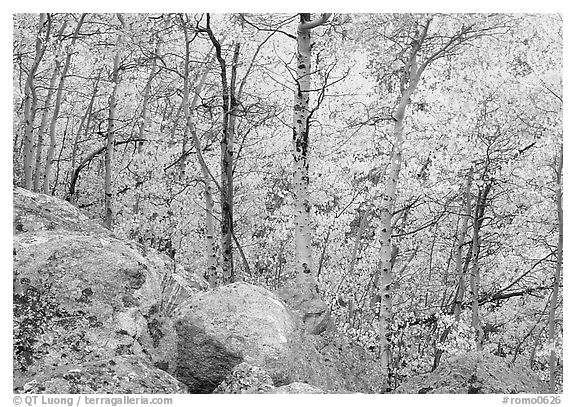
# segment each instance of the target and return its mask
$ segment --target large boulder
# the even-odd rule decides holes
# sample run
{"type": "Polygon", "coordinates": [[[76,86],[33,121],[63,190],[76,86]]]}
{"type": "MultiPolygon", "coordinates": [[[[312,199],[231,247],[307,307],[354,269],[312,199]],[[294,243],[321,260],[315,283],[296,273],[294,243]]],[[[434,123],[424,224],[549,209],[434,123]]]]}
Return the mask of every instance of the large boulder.
{"type": "Polygon", "coordinates": [[[38,376],[23,386],[23,393],[77,394],[106,393],[124,394],[187,393],[186,386],[167,373],[157,368],[142,358],[131,355],[123,355],[90,362],[86,362],[75,366],[67,365],[52,369],[38,376]]]}
{"type": "Polygon", "coordinates": [[[13,246],[14,360],[14,387],[18,388],[38,375],[66,363],[74,365],[119,355],[138,355],[169,372],[174,371],[177,339],[171,316],[174,309],[196,291],[186,282],[193,279],[167,257],[132,242],[125,242],[87,217],[75,207],[59,199],[18,188],[14,190],[13,246]]]}
{"type": "Polygon", "coordinates": [[[483,352],[471,352],[456,355],[446,358],[434,372],[413,377],[406,380],[396,389],[395,393],[419,394],[436,393],[461,394],[483,394],[502,393],[506,394],[527,393],[547,393],[547,387],[533,372],[524,367],[517,366],[509,367],[505,359],[483,352]]]}
{"type": "Polygon", "coordinates": [[[344,382],[338,372],[326,366],[315,346],[314,340],[305,333],[300,319],[274,294],[263,288],[244,283],[232,283],[190,298],[179,309],[175,324],[178,337],[178,355],[175,376],[189,387],[191,393],[210,393],[222,382],[235,366],[243,362],[260,367],[269,373],[276,387],[298,381],[306,382],[328,390],[339,390],[344,386],[344,382]]]}

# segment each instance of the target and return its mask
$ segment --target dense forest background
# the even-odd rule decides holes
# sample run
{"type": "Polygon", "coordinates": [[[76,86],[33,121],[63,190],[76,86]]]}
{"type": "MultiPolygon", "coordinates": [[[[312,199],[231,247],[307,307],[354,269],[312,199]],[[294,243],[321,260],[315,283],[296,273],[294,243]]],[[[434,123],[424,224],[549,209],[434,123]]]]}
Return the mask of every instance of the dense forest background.
{"type": "Polygon", "coordinates": [[[189,270],[201,271],[212,287],[234,281],[244,281],[276,291],[294,281],[317,290],[332,317],[331,323],[380,357],[393,389],[407,376],[433,370],[444,356],[474,349],[504,357],[509,363],[530,366],[555,390],[562,390],[562,54],[562,19],[559,15],[453,14],[89,14],[14,14],[13,39],[13,184],[68,200],[120,235],[166,254],[189,270]]]}

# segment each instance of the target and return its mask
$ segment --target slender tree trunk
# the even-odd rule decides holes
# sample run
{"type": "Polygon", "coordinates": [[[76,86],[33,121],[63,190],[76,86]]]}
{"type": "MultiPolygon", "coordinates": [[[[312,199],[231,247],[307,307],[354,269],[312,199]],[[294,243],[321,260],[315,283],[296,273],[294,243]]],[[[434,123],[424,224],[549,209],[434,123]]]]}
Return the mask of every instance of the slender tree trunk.
{"type": "Polygon", "coordinates": [[[475,333],[476,349],[481,351],[483,347],[484,335],[480,320],[478,299],[480,282],[479,263],[479,256],[481,243],[480,240],[480,231],[482,226],[488,193],[491,187],[491,183],[486,183],[483,188],[479,189],[473,224],[472,249],[472,254],[470,270],[470,291],[471,299],[472,321],[472,327],[475,333]]]}
{"type": "Polygon", "coordinates": [[[237,65],[239,53],[239,43],[235,44],[233,59],[231,66],[231,76],[230,85],[228,84],[227,69],[226,61],[222,55],[221,43],[215,37],[210,26],[210,15],[207,13],[207,21],[206,30],[215,49],[215,54],[220,66],[220,73],[222,92],[222,133],[220,142],[221,148],[221,211],[222,215],[221,226],[221,237],[223,280],[225,284],[236,280],[233,258],[233,164],[234,134],[235,118],[237,103],[235,92],[235,85],[237,65]]]}
{"type": "MultiPolygon", "coordinates": [[[[214,204],[212,182],[211,175],[202,154],[202,147],[193,122],[189,115],[189,127],[195,147],[197,157],[200,164],[204,186],[205,209],[206,223],[206,244],[207,270],[208,280],[211,288],[216,287],[217,275],[217,259],[216,222],[214,215],[214,204]]],[[[205,71],[196,87],[193,105],[195,105],[197,100],[206,80],[209,69],[209,65],[207,64],[205,71]]]]}
{"type": "Polygon", "coordinates": [[[206,245],[207,267],[207,274],[209,283],[211,288],[215,288],[217,281],[217,249],[216,234],[214,212],[214,203],[211,176],[207,164],[203,157],[201,144],[193,124],[190,120],[189,124],[190,132],[195,148],[197,157],[200,164],[204,186],[205,209],[206,221],[206,245]]]}
{"type": "MultiPolygon", "coordinates": [[[[120,81],[119,75],[120,63],[120,47],[123,37],[122,31],[118,36],[117,45],[118,48],[115,55],[112,76],[113,89],[109,99],[109,107],[106,150],[105,161],[105,220],[104,224],[108,229],[112,230],[113,226],[113,191],[112,178],[114,155],[115,131],[116,112],[117,102],[116,97],[118,88],[120,81]]],[[[121,14],[116,14],[121,24],[120,30],[124,29],[124,20],[121,14]]]]}
{"type": "Polygon", "coordinates": [[[66,200],[72,203],[77,203],[77,197],[75,193],[75,189],[78,175],[76,171],[76,164],[78,153],[78,146],[82,129],[84,129],[84,137],[87,137],[91,122],[91,116],[98,89],[98,85],[100,80],[100,73],[97,78],[89,104],[83,116],[82,116],[80,124],[76,134],[72,149],[70,171],[70,179],[68,191],[66,196],[66,200]]]}
{"type": "MultiPolygon", "coordinates": [[[[144,88],[141,114],[139,126],[139,133],[137,145],[137,155],[142,156],[144,144],[146,141],[146,130],[148,123],[148,105],[150,97],[151,85],[157,70],[157,57],[160,52],[160,38],[157,38],[157,41],[152,62],[152,66],[144,88]]],[[[139,188],[136,191],[135,202],[133,208],[133,213],[138,213],[140,209],[141,192],[139,188]]],[[[136,185],[141,185],[142,181],[139,170],[135,177],[135,181],[136,185]]]]}
{"type": "Polygon", "coordinates": [[[311,30],[327,22],[331,14],[323,14],[318,20],[310,21],[310,13],[301,13],[299,25],[297,31],[296,70],[297,86],[294,99],[293,128],[293,156],[294,162],[293,185],[295,200],[295,265],[297,273],[297,281],[303,285],[317,285],[316,279],[312,271],[312,256],[310,218],[309,173],[309,136],[311,113],[310,107],[311,67],[311,55],[312,51],[311,38],[311,30]]]}
{"type": "MultiPolygon", "coordinates": [[[[212,185],[212,177],[203,156],[201,143],[196,131],[194,120],[192,120],[199,97],[206,81],[209,70],[209,64],[212,58],[210,52],[206,59],[206,65],[198,83],[195,88],[193,98],[191,103],[188,102],[190,85],[189,76],[189,54],[186,53],[185,61],[183,99],[183,108],[187,123],[186,130],[186,139],[191,137],[193,142],[199,164],[201,169],[204,186],[205,209],[206,221],[206,242],[207,272],[208,280],[211,288],[216,287],[217,277],[217,251],[216,234],[214,212],[214,203],[212,185]]],[[[188,34],[182,18],[181,21],[183,26],[186,43],[188,43],[188,34]]]]}
{"type": "Polygon", "coordinates": [[[555,349],[555,331],[556,327],[555,314],[558,301],[559,290],[563,261],[563,225],[562,186],[563,156],[563,150],[561,147],[558,165],[556,169],[556,204],[558,223],[559,228],[558,233],[557,258],[554,276],[553,289],[550,304],[548,323],[548,339],[551,350],[549,357],[549,389],[550,393],[556,393],[556,381],[557,357],[555,349]]]}
{"type": "Polygon", "coordinates": [[[51,78],[45,102],[40,125],[38,132],[37,142],[36,159],[34,174],[34,179],[33,190],[36,192],[40,192],[40,188],[41,168],[43,151],[44,135],[48,119],[48,115],[50,110],[50,106],[55,89],[56,81],[58,77],[58,70],[59,66],[57,63],[51,78]]]}
{"type": "Polygon", "coordinates": [[[379,278],[380,290],[380,359],[383,372],[383,392],[388,392],[390,388],[392,375],[391,367],[392,357],[391,347],[392,305],[392,295],[391,290],[392,278],[392,216],[396,199],[397,188],[401,167],[401,161],[404,127],[404,115],[408,98],[405,103],[400,105],[396,111],[394,131],[394,143],[393,147],[390,172],[386,182],[384,196],[383,209],[381,217],[381,226],[379,238],[380,248],[379,256],[380,262],[380,274],[379,278]]]}
{"type": "Polygon", "coordinates": [[[295,264],[299,283],[304,285],[309,284],[317,285],[312,271],[312,261],[310,215],[309,178],[309,130],[310,110],[309,106],[311,74],[311,29],[305,26],[310,22],[310,15],[303,12],[297,34],[296,72],[297,86],[294,101],[293,134],[293,153],[294,163],[293,184],[295,200],[295,264]]]}
{"type": "MultiPolygon", "coordinates": [[[[473,172],[471,167],[466,176],[466,182],[465,191],[462,198],[463,202],[464,214],[461,216],[462,220],[458,233],[455,254],[455,269],[458,279],[457,288],[452,305],[452,311],[455,321],[457,326],[461,317],[462,306],[464,295],[466,288],[466,281],[465,277],[467,269],[463,263],[463,248],[468,230],[469,222],[471,218],[471,187],[473,172]]],[[[432,370],[435,370],[439,365],[443,352],[441,349],[436,349],[432,370]]],[[[443,330],[438,342],[443,343],[448,338],[451,328],[450,325],[443,330]]]]}
{"type": "Polygon", "coordinates": [[[453,313],[457,325],[460,320],[463,299],[466,287],[465,272],[463,265],[463,259],[462,255],[463,251],[463,247],[468,229],[469,221],[471,217],[471,197],[472,171],[472,167],[467,174],[466,182],[466,186],[463,198],[464,204],[464,213],[462,225],[458,235],[458,239],[455,256],[455,266],[458,279],[458,283],[457,290],[454,302],[454,311],[453,313]]]}
{"type": "Polygon", "coordinates": [[[293,188],[295,205],[294,222],[294,240],[295,254],[294,258],[296,275],[294,279],[280,289],[279,294],[291,307],[298,311],[308,333],[319,334],[324,331],[330,322],[330,315],[329,308],[320,296],[316,273],[312,270],[320,270],[313,266],[311,240],[310,213],[311,208],[309,192],[309,139],[310,121],[312,113],[310,108],[311,66],[311,30],[327,22],[331,14],[324,14],[312,22],[309,13],[300,13],[300,22],[297,29],[296,46],[296,86],[294,100],[292,139],[293,167],[293,188]]]}
{"type": "Polygon", "coordinates": [[[35,56],[27,76],[24,89],[24,119],[25,123],[23,172],[24,173],[23,186],[25,188],[31,190],[33,186],[32,176],[33,172],[34,148],[33,129],[37,107],[37,98],[36,87],[34,81],[36,73],[46,49],[47,41],[42,41],[41,34],[47,22],[46,37],[48,39],[51,23],[46,13],[41,13],[39,18],[38,31],[35,47],[35,56]]]}
{"type": "MultiPolygon", "coordinates": [[[[71,43],[68,49],[65,62],[62,70],[56,95],[56,99],[53,113],[53,117],[51,122],[49,131],[50,143],[47,153],[43,185],[43,192],[48,195],[51,178],[51,171],[56,145],[56,136],[55,132],[61,106],[65,81],[67,76],[71,61],[74,46],[86,14],[82,14],[74,31],[71,43]]],[[[63,24],[66,26],[67,22],[63,24]]]]}
{"type": "Polygon", "coordinates": [[[380,339],[380,359],[383,376],[382,392],[389,392],[391,388],[392,370],[392,353],[391,349],[392,321],[393,314],[391,285],[393,280],[392,269],[393,246],[392,239],[392,217],[397,196],[397,186],[399,181],[402,159],[402,149],[404,138],[404,120],[407,107],[421,77],[422,70],[418,68],[417,55],[421,45],[427,33],[428,22],[418,41],[413,42],[409,57],[405,66],[405,77],[401,82],[401,97],[393,115],[394,124],[393,137],[393,147],[390,158],[391,164],[388,176],[386,180],[384,196],[382,205],[381,224],[379,232],[379,239],[380,249],[379,254],[380,274],[379,278],[380,290],[380,317],[379,321],[380,339]]]}
{"type": "Polygon", "coordinates": [[[181,13],[179,16],[183,31],[185,44],[184,63],[184,78],[182,102],[182,109],[184,113],[184,122],[185,124],[181,150],[181,157],[179,165],[179,176],[182,181],[185,177],[188,146],[189,132],[188,123],[190,112],[189,102],[190,84],[190,42],[187,24],[184,19],[184,17],[181,13]]]}
{"type": "Polygon", "coordinates": [[[139,140],[137,144],[137,150],[138,154],[142,154],[143,146],[146,140],[146,128],[148,124],[148,107],[150,96],[151,87],[152,81],[156,75],[157,67],[157,60],[156,56],[160,54],[160,39],[157,39],[157,43],[155,49],[152,64],[148,78],[144,89],[143,96],[142,109],[140,121],[139,132],[139,140]]]}
{"type": "Polygon", "coordinates": [[[69,131],[68,130],[71,120],[71,116],[66,117],[66,123],[64,127],[64,131],[62,137],[62,141],[58,156],[56,160],[56,165],[55,178],[52,187],[51,191],[49,192],[51,195],[55,195],[58,184],[61,166],[62,160],[62,156],[64,149],[66,145],[66,141],[67,135],[69,131]]]}
{"type": "Polygon", "coordinates": [[[239,272],[234,266],[232,249],[233,245],[234,224],[233,219],[234,210],[233,197],[233,167],[236,121],[236,117],[238,109],[238,101],[236,98],[236,86],[237,68],[240,48],[240,44],[236,42],[232,59],[229,92],[229,105],[228,110],[225,114],[229,117],[226,121],[227,129],[221,141],[221,184],[222,188],[221,193],[221,201],[222,219],[221,232],[223,260],[223,269],[225,281],[229,282],[243,280],[239,272]]]}

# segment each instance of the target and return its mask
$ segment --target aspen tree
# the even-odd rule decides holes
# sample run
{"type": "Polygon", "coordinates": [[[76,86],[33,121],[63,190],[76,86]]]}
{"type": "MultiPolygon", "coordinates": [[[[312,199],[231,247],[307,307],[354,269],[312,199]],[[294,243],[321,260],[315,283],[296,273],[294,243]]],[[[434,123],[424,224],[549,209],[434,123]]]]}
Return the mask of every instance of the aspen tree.
{"type": "Polygon", "coordinates": [[[107,143],[106,142],[105,159],[105,220],[104,224],[108,229],[112,229],[114,216],[113,209],[113,192],[112,177],[114,157],[115,132],[117,100],[117,93],[120,82],[120,75],[119,77],[120,65],[121,49],[123,41],[123,32],[125,24],[123,16],[118,12],[117,17],[120,23],[120,31],[117,38],[116,50],[112,74],[112,79],[113,87],[112,92],[109,98],[108,109],[107,143]]]}
{"type": "Polygon", "coordinates": [[[24,155],[23,170],[24,176],[23,183],[23,187],[30,190],[33,186],[32,176],[34,156],[34,147],[33,130],[37,107],[37,100],[38,100],[35,82],[36,73],[46,50],[51,27],[51,19],[49,15],[45,13],[41,13],[39,19],[37,35],[36,35],[34,59],[28,73],[24,88],[24,122],[25,126],[24,133],[24,155]],[[45,39],[41,37],[46,25],[46,30],[45,39]]]}
{"type": "Polygon", "coordinates": [[[72,37],[71,43],[66,52],[66,57],[60,76],[58,88],[56,93],[56,97],[52,120],[50,124],[49,134],[50,142],[47,153],[46,162],[43,180],[43,192],[48,195],[49,191],[51,178],[51,172],[56,146],[56,127],[62,102],[65,81],[68,73],[75,44],[79,33],[86,15],[87,14],[82,14],[77,24],[72,37]]]}
{"type": "Polygon", "coordinates": [[[558,222],[558,237],[556,263],[550,303],[548,322],[548,339],[550,348],[549,363],[549,389],[550,393],[556,393],[556,372],[557,356],[554,348],[555,344],[556,321],[555,316],[558,299],[563,260],[563,229],[562,182],[563,160],[563,150],[561,146],[558,161],[557,168],[555,168],[555,195],[556,211],[558,222]]]}
{"type": "Polygon", "coordinates": [[[393,134],[393,145],[390,169],[385,185],[385,189],[382,206],[381,223],[379,235],[380,250],[379,254],[380,274],[380,349],[380,358],[383,375],[383,381],[382,392],[388,392],[391,386],[392,360],[391,344],[392,324],[392,295],[391,291],[393,246],[392,239],[392,217],[397,196],[397,186],[399,179],[402,161],[402,147],[404,140],[404,120],[407,107],[425,68],[425,64],[418,66],[417,55],[426,36],[431,20],[427,20],[417,38],[412,41],[410,52],[405,65],[405,75],[401,82],[401,98],[393,114],[394,125],[393,134]]]}

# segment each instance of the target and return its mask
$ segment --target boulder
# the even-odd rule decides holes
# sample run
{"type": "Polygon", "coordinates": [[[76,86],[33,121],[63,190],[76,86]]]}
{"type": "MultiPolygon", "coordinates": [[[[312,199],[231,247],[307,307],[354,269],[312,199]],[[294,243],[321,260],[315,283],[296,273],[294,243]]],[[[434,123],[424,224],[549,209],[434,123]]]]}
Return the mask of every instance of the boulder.
{"type": "Polygon", "coordinates": [[[295,382],[290,384],[278,387],[268,392],[270,394],[326,394],[326,392],[319,388],[305,383],[295,382]]]}
{"type": "Polygon", "coordinates": [[[14,386],[18,387],[40,374],[64,363],[76,365],[91,361],[122,355],[134,354],[148,359],[155,365],[169,372],[174,370],[177,338],[171,315],[176,307],[197,290],[186,283],[188,276],[167,257],[132,242],[125,242],[84,215],[69,203],[56,198],[15,188],[14,193],[13,277],[14,331],[14,386]]]}
{"type": "Polygon", "coordinates": [[[303,381],[327,389],[341,389],[344,383],[338,372],[325,366],[312,338],[306,334],[298,317],[273,293],[263,288],[244,283],[234,283],[229,285],[219,287],[188,299],[178,310],[175,324],[178,337],[178,353],[175,377],[187,385],[192,393],[210,393],[222,382],[235,366],[243,362],[260,367],[269,373],[276,387],[298,381],[303,381]]]}
{"type": "Polygon", "coordinates": [[[315,283],[306,281],[294,281],[279,289],[277,293],[279,297],[283,300],[298,314],[299,318],[303,321],[306,332],[317,335],[325,331],[330,324],[331,320],[328,306],[320,296],[315,283]]]}
{"type": "Polygon", "coordinates": [[[14,235],[25,232],[32,233],[38,231],[49,231],[79,234],[91,236],[113,236],[113,233],[94,222],[79,209],[65,201],[51,196],[32,192],[22,188],[16,187],[13,191],[13,231],[14,235]]]}
{"type": "Polygon", "coordinates": [[[343,386],[341,390],[345,390],[357,393],[379,393],[381,386],[381,366],[375,354],[366,350],[356,341],[344,335],[338,333],[333,330],[328,330],[321,335],[315,336],[315,345],[322,357],[323,362],[328,369],[338,372],[343,381],[343,386]]]}
{"type": "Polygon", "coordinates": [[[547,393],[547,387],[534,373],[525,367],[517,366],[510,367],[504,358],[482,352],[470,352],[447,357],[434,372],[413,377],[406,380],[396,389],[394,393],[419,394],[436,393],[459,394],[474,394],[479,393],[483,394],[502,393],[506,394],[527,393],[547,393]]]}
{"type": "Polygon", "coordinates": [[[234,368],[213,392],[214,393],[233,394],[240,394],[247,393],[251,394],[258,393],[266,393],[274,388],[272,379],[266,371],[259,367],[251,365],[245,362],[242,362],[234,367],[234,368]]]}
{"type": "Polygon", "coordinates": [[[165,393],[174,394],[187,393],[186,386],[164,371],[155,367],[148,361],[139,357],[131,355],[122,355],[84,363],[77,365],[67,365],[52,369],[38,376],[23,386],[22,393],[76,394],[80,393],[87,394],[93,393],[138,394],[146,394],[165,393]]]}

